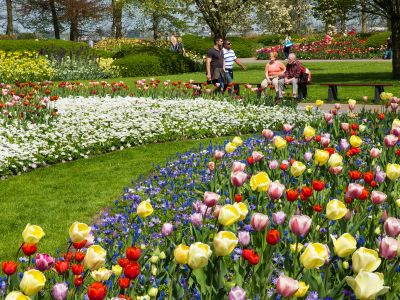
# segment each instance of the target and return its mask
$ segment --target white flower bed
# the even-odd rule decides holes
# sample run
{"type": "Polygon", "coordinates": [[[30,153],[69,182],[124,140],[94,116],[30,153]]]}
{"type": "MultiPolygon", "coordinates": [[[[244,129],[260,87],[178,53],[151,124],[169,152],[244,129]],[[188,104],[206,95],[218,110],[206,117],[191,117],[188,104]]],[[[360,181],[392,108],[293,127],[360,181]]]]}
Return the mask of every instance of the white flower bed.
{"type": "Polygon", "coordinates": [[[181,100],[155,100],[147,98],[123,97],[109,98],[92,97],[88,98],[76,97],[70,97],[61,99],[56,103],[61,115],[53,124],[32,124],[25,128],[14,126],[0,128],[0,176],[26,171],[32,168],[57,162],[71,160],[92,154],[111,151],[122,148],[144,143],[187,138],[200,138],[233,134],[239,132],[255,132],[265,127],[271,127],[278,123],[287,122],[291,124],[308,122],[313,117],[301,112],[286,108],[258,106],[241,106],[226,102],[199,99],[181,100]]]}

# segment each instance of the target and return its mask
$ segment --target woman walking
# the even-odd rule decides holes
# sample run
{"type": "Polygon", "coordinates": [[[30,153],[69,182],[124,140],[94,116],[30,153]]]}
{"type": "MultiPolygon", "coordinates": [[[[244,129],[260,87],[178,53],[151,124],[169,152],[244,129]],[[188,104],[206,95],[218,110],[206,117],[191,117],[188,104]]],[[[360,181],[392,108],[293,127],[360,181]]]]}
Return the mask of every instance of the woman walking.
{"type": "Polygon", "coordinates": [[[286,60],[287,60],[290,53],[290,50],[293,45],[293,43],[291,39],[290,33],[288,32],[287,31],[284,43],[284,52],[286,60]]]}

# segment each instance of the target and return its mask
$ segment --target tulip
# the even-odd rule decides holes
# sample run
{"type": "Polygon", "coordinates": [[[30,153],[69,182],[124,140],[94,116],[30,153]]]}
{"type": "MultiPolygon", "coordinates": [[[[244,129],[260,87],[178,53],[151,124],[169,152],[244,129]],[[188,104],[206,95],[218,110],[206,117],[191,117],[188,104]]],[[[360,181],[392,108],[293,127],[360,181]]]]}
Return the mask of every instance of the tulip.
{"type": "Polygon", "coordinates": [[[106,250],[104,250],[101,246],[97,245],[93,245],[88,248],[83,261],[84,266],[91,271],[95,270],[99,268],[103,265],[104,265],[106,257],[106,250]]]}
{"type": "Polygon", "coordinates": [[[220,205],[216,205],[214,209],[213,216],[214,214],[214,218],[218,219],[219,215],[219,214],[221,207],[220,205]]]}
{"type": "Polygon", "coordinates": [[[394,119],[392,125],[392,129],[397,128],[399,128],[400,126],[400,119],[396,119],[398,118],[394,119]]]}
{"type": "Polygon", "coordinates": [[[350,146],[347,140],[348,139],[341,139],[339,145],[340,143],[340,149],[344,151],[346,151],[349,147],[350,146]]]}
{"type": "Polygon", "coordinates": [[[293,296],[299,298],[301,298],[305,296],[309,288],[309,284],[308,286],[305,282],[301,281],[299,283],[299,288],[293,296]]]}
{"type": "Polygon", "coordinates": [[[232,173],[237,172],[243,172],[246,166],[246,164],[236,161],[234,163],[233,161],[232,169],[232,173]]]}
{"type": "Polygon", "coordinates": [[[318,243],[310,243],[303,252],[300,257],[300,261],[303,265],[305,269],[311,269],[318,268],[324,265],[326,261],[329,257],[329,254],[327,249],[324,244],[318,243]]]}
{"type": "Polygon", "coordinates": [[[342,166],[337,166],[339,167],[330,167],[329,170],[330,173],[336,175],[340,174],[342,172],[343,168],[342,166]]]}
{"type": "Polygon", "coordinates": [[[274,229],[272,229],[268,231],[266,238],[267,243],[271,245],[275,245],[279,242],[280,238],[280,234],[278,230],[274,229]]]}
{"type": "Polygon", "coordinates": [[[196,227],[200,227],[203,223],[203,218],[201,214],[199,213],[195,213],[191,215],[190,219],[192,224],[196,227]]]}
{"type": "Polygon", "coordinates": [[[344,203],[336,199],[333,199],[327,204],[326,209],[326,218],[330,219],[331,220],[338,220],[342,218],[346,215],[347,211],[347,209],[344,203]]]}
{"type": "Polygon", "coordinates": [[[66,283],[59,283],[54,285],[52,291],[52,295],[54,300],[63,300],[67,298],[68,287],[66,283]]]}
{"type": "Polygon", "coordinates": [[[290,132],[293,128],[295,126],[293,126],[289,124],[283,124],[283,131],[286,133],[290,132]]]}
{"type": "Polygon", "coordinates": [[[297,177],[301,176],[304,172],[306,168],[306,167],[303,163],[299,161],[295,161],[292,165],[290,170],[292,175],[295,177],[297,177]]]}
{"type": "Polygon", "coordinates": [[[356,104],[356,100],[350,99],[349,98],[348,103],[349,108],[351,111],[354,110],[356,104]]]}
{"type": "Polygon", "coordinates": [[[150,202],[150,200],[145,200],[147,201],[143,201],[138,205],[137,209],[137,213],[141,218],[145,218],[151,215],[153,212],[154,211],[152,206],[150,202]]]}
{"type": "Polygon", "coordinates": [[[16,291],[13,291],[6,295],[6,297],[5,300],[31,300],[31,298],[27,296],[20,292],[16,291]]]}
{"type": "Polygon", "coordinates": [[[312,158],[312,153],[310,152],[306,152],[305,151],[304,158],[306,161],[310,161],[312,158]]]}
{"type": "Polygon", "coordinates": [[[347,283],[353,290],[355,294],[356,299],[375,299],[379,296],[383,295],[389,291],[390,287],[384,285],[384,277],[382,273],[373,273],[366,271],[361,271],[355,278],[353,277],[346,276],[345,279],[347,283]]]}
{"type": "Polygon", "coordinates": [[[84,223],[75,222],[70,226],[69,231],[69,235],[72,243],[79,243],[86,239],[91,229],[88,225],[84,223]]]}
{"type": "Polygon", "coordinates": [[[386,136],[385,135],[384,142],[386,146],[386,147],[391,148],[395,146],[396,146],[396,145],[398,141],[398,137],[394,135],[391,134],[386,136]]]}
{"type": "Polygon", "coordinates": [[[276,288],[276,292],[280,295],[284,297],[292,297],[296,292],[299,288],[299,282],[296,280],[292,278],[288,277],[284,275],[280,275],[277,281],[276,288]]]}
{"type": "Polygon", "coordinates": [[[216,205],[220,199],[221,196],[213,192],[205,192],[203,197],[203,201],[206,206],[208,207],[212,207],[216,205]]]}
{"type": "Polygon", "coordinates": [[[238,243],[238,239],[232,232],[228,231],[221,231],[217,233],[217,234],[214,238],[213,243],[216,255],[219,256],[226,256],[230,254],[234,249],[238,243]]]}
{"type": "Polygon", "coordinates": [[[380,242],[379,251],[379,255],[383,258],[388,259],[386,260],[391,260],[397,256],[398,248],[398,244],[397,240],[391,237],[384,237],[380,242]]]}
{"type": "Polygon", "coordinates": [[[333,241],[335,254],[343,258],[348,256],[352,254],[357,248],[357,242],[353,236],[348,233],[345,233],[342,235],[337,239],[335,237],[331,235],[331,237],[333,241]]]}
{"type": "Polygon", "coordinates": [[[134,247],[128,247],[126,250],[126,258],[130,261],[135,261],[139,260],[139,259],[141,255],[141,249],[138,247],[134,247]]]}
{"type": "Polygon", "coordinates": [[[102,300],[106,298],[107,292],[107,286],[100,282],[93,282],[92,284],[88,286],[87,291],[87,293],[89,300],[102,300]]]}
{"type": "Polygon", "coordinates": [[[240,287],[237,286],[232,288],[231,289],[228,295],[228,300],[246,300],[246,291],[240,287]]]}
{"type": "Polygon", "coordinates": [[[390,217],[385,221],[384,226],[385,232],[388,236],[393,237],[397,237],[400,233],[400,219],[394,218],[395,217],[390,217]]]}
{"type": "Polygon", "coordinates": [[[55,261],[54,258],[46,254],[37,254],[35,258],[35,263],[38,270],[43,271],[51,269],[54,265],[55,261]]]}
{"type": "Polygon", "coordinates": [[[386,201],[387,197],[387,195],[385,193],[378,191],[373,190],[371,194],[371,201],[375,204],[381,204],[386,201]]]}
{"type": "Polygon", "coordinates": [[[250,235],[248,231],[239,231],[238,234],[238,240],[240,244],[242,247],[246,247],[250,242],[250,235]]]}
{"type": "Polygon", "coordinates": [[[182,244],[181,244],[177,246],[174,251],[174,257],[176,262],[180,264],[187,264],[188,262],[189,248],[190,250],[189,246],[182,244]]]}
{"type": "Polygon", "coordinates": [[[328,147],[330,143],[330,137],[328,137],[322,136],[321,139],[321,143],[323,147],[328,147]]]}
{"type": "Polygon", "coordinates": [[[132,262],[130,262],[125,266],[124,271],[124,276],[129,279],[132,280],[136,278],[140,273],[140,265],[138,262],[134,261],[132,262]]]}
{"type": "Polygon", "coordinates": [[[324,113],[324,118],[326,122],[330,122],[333,118],[333,114],[331,113],[324,113]]]}
{"type": "Polygon", "coordinates": [[[269,219],[268,216],[261,213],[254,213],[252,216],[251,220],[251,224],[254,230],[258,231],[262,231],[265,230],[265,229],[269,223],[269,219]]]}
{"type": "Polygon", "coordinates": [[[264,191],[264,192],[268,191],[268,190],[270,183],[270,179],[267,173],[265,172],[260,172],[255,175],[252,176],[250,180],[250,185],[253,191],[256,190],[259,192],[264,191]]]}
{"type": "Polygon", "coordinates": [[[3,261],[2,264],[2,271],[8,276],[10,276],[16,272],[18,266],[16,262],[10,261],[3,261]]]}
{"type": "Polygon", "coordinates": [[[281,225],[285,222],[286,216],[286,215],[283,211],[279,211],[275,213],[273,213],[273,220],[276,225],[281,225]]]}
{"type": "Polygon", "coordinates": [[[361,270],[369,272],[373,272],[374,271],[379,267],[381,263],[381,259],[379,258],[378,253],[374,250],[362,247],[361,247],[355,251],[352,256],[352,258],[353,270],[355,274],[359,273],[361,270]]]}
{"type": "Polygon", "coordinates": [[[353,199],[360,197],[364,189],[363,185],[352,183],[349,184],[346,194],[346,197],[349,197],[353,199]]]}
{"type": "Polygon", "coordinates": [[[199,243],[201,242],[197,242],[193,244],[192,244],[189,249],[188,260],[188,264],[192,269],[196,269],[201,268],[207,265],[212,252],[207,244],[199,243]]]}
{"type": "Polygon", "coordinates": [[[278,168],[279,164],[277,160],[274,160],[269,162],[269,168],[272,170],[276,170],[274,169],[278,168]]]}
{"type": "Polygon", "coordinates": [[[112,271],[105,268],[98,268],[100,269],[91,272],[91,277],[96,281],[105,281],[109,279],[113,272],[112,271]]]}
{"type": "Polygon", "coordinates": [[[341,126],[342,130],[346,131],[347,133],[349,130],[349,123],[341,123],[341,126]]]}
{"type": "Polygon", "coordinates": [[[217,160],[221,160],[225,153],[223,151],[217,150],[214,152],[214,158],[217,160]]]}
{"type": "Polygon", "coordinates": [[[261,152],[255,151],[253,151],[252,154],[252,158],[253,158],[255,162],[260,162],[264,157],[264,156],[261,152]]]}
{"type": "Polygon", "coordinates": [[[225,145],[225,149],[226,153],[230,154],[231,153],[235,151],[237,147],[230,142],[225,145]]]}
{"type": "Polygon", "coordinates": [[[112,273],[114,273],[116,277],[119,277],[122,273],[123,270],[121,266],[119,265],[113,265],[112,268],[112,273]]]}
{"type": "Polygon", "coordinates": [[[381,150],[376,148],[371,148],[370,152],[370,156],[373,158],[378,158],[381,154],[381,150]]]}
{"type": "Polygon", "coordinates": [[[397,180],[400,176],[400,165],[396,164],[393,164],[389,163],[388,165],[387,163],[386,173],[387,177],[391,180],[397,180]]]}
{"type": "Polygon", "coordinates": [[[296,244],[291,244],[290,247],[291,252],[296,253],[300,253],[301,251],[304,247],[304,245],[300,243],[294,243],[296,244]]]}
{"type": "Polygon", "coordinates": [[[315,152],[315,163],[319,165],[320,166],[324,165],[328,160],[329,158],[329,152],[324,150],[320,150],[318,148],[315,152]]]}
{"type": "Polygon", "coordinates": [[[324,101],[318,99],[318,101],[317,99],[315,103],[317,107],[319,107],[323,105],[324,103],[324,101]]]}
{"type": "Polygon", "coordinates": [[[355,135],[352,135],[350,138],[350,145],[355,148],[359,148],[362,144],[362,142],[361,138],[355,135]]]}
{"type": "Polygon", "coordinates": [[[267,139],[271,140],[274,136],[274,132],[273,131],[268,129],[264,129],[262,132],[262,136],[267,139]]]}
{"type": "Polygon", "coordinates": [[[241,215],[236,206],[227,204],[229,205],[227,205],[223,206],[219,211],[218,222],[223,225],[225,226],[229,226],[240,220],[241,215]]]}
{"type": "Polygon", "coordinates": [[[310,230],[312,221],[310,217],[306,215],[293,215],[289,221],[289,226],[293,234],[297,236],[303,236],[307,235],[310,230]]]}
{"type": "Polygon", "coordinates": [[[279,199],[282,195],[285,189],[285,185],[281,184],[278,180],[271,183],[268,189],[268,194],[272,200],[274,200],[279,199]]]}
{"type": "Polygon", "coordinates": [[[248,213],[248,209],[246,205],[247,204],[241,203],[234,203],[233,205],[237,210],[238,211],[240,216],[239,215],[239,220],[242,221],[245,219],[248,213]]]}
{"type": "Polygon", "coordinates": [[[340,110],[341,108],[341,104],[339,103],[335,103],[334,106],[336,110],[340,110]]]}
{"type": "Polygon", "coordinates": [[[329,167],[333,168],[338,167],[343,165],[343,157],[337,153],[335,153],[331,155],[328,161],[328,163],[329,167]]]}
{"type": "Polygon", "coordinates": [[[304,129],[303,134],[306,138],[310,138],[310,139],[315,136],[315,130],[314,128],[310,126],[306,126],[304,129]]]}
{"type": "Polygon", "coordinates": [[[172,233],[174,229],[172,224],[170,223],[164,223],[162,227],[162,235],[165,236],[170,236],[172,233]]]}
{"type": "Polygon", "coordinates": [[[247,174],[243,172],[240,171],[238,172],[231,173],[231,182],[233,186],[238,187],[242,186],[245,182],[247,179],[247,174]]]}
{"type": "Polygon", "coordinates": [[[392,129],[392,134],[399,138],[400,138],[400,127],[395,127],[397,128],[392,129]]]}
{"type": "Polygon", "coordinates": [[[279,136],[275,136],[273,142],[274,142],[274,146],[279,150],[281,150],[285,148],[286,148],[287,144],[287,141],[281,137],[279,136]]]}
{"type": "Polygon", "coordinates": [[[36,225],[27,224],[25,228],[22,233],[22,236],[26,244],[37,244],[40,240],[45,234],[42,228],[36,225]]]}
{"type": "Polygon", "coordinates": [[[43,289],[45,285],[46,279],[43,273],[39,271],[34,269],[30,269],[30,270],[24,272],[23,275],[22,279],[20,282],[20,288],[23,293],[28,296],[32,296],[36,295],[39,291],[43,289]]]}
{"type": "Polygon", "coordinates": [[[359,124],[359,130],[360,132],[364,132],[366,128],[366,125],[361,124],[360,126],[359,124]]]}
{"type": "Polygon", "coordinates": [[[209,162],[208,164],[208,168],[210,171],[214,171],[215,169],[215,163],[213,162],[209,162]]]}
{"type": "Polygon", "coordinates": [[[237,136],[232,140],[232,144],[236,147],[242,146],[243,144],[243,143],[242,139],[238,136],[237,136]]]}

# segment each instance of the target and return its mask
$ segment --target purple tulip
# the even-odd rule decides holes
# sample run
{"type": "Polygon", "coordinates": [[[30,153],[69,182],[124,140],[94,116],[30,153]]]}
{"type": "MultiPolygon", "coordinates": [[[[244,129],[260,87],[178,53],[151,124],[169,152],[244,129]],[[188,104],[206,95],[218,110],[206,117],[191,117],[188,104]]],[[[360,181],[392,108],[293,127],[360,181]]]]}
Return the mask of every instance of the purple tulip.
{"type": "Polygon", "coordinates": [[[272,170],[274,170],[278,168],[279,164],[280,163],[276,160],[273,160],[269,162],[269,168],[272,170]]]}
{"type": "Polygon", "coordinates": [[[280,225],[284,223],[286,219],[286,214],[282,211],[277,211],[279,212],[273,213],[273,220],[276,225],[280,225]]]}
{"type": "Polygon", "coordinates": [[[54,285],[52,291],[52,295],[54,300],[63,300],[67,298],[68,287],[66,283],[59,283],[54,285]]]}
{"type": "Polygon", "coordinates": [[[340,146],[341,150],[345,150],[344,151],[348,149],[349,148],[349,144],[347,140],[348,139],[341,139],[340,142],[340,146]]]}
{"type": "Polygon", "coordinates": [[[307,152],[304,154],[304,158],[306,161],[310,161],[312,159],[312,155],[314,155],[310,152],[307,152]]]}
{"type": "Polygon", "coordinates": [[[192,224],[196,227],[200,227],[203,223],[203,219],[201,214],[199,213],[195,213],[191,215],[190,219],[192,224]]]}
{"type": "Polygon", "coordinates": [[[237,286],[232,288],[231,289],[228,295],[228,300],[246,300],[246,291],[240,287],[237,286]]]}
{"type": "Polygon", "coordinates": [[[51,269],[54,265],[55,261],[53,257],[52,257],[47,254],[37,254],[35,260],[36,268],[37,266],[38,270],[43,271],[41,272],[51,269]]]}
{"type": "Polygon", "coordinates": [[[384,182],[386,177],[386,173],[380,170],[380,169],[379,165],[376,169],[376,171],[375,180],[379,183],[380,183],[384,182]]]}
{"type": "Polygon", "coordinates": [[[246,247],[250,242],[250,233],[247,231],[239,231],[238,233],[238,237],[239,243],[240,243],[242,247],[246,247]]]}
{"type": "Polygon", "coordinates": [[[164,223],[162,227],[162,232],[163,236],[170,236],[172,233],[174,229],[172,224],[170,223],[164,223]]]}

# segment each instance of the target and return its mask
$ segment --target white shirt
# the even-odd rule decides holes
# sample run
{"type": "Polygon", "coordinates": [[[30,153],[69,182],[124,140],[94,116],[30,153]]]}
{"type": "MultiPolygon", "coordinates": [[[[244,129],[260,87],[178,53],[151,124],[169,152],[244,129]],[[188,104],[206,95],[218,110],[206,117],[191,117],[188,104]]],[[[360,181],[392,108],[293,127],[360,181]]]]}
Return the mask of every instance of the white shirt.
{"type": "Polygon", "coordinates": [[[224,58],[225,64],[225,68],[228,69],[232,69],[234,63],[237,58],[234,51],[232,49],[228,50],[224,48],[223,49],[224,58]]]}

